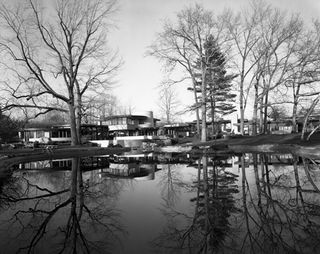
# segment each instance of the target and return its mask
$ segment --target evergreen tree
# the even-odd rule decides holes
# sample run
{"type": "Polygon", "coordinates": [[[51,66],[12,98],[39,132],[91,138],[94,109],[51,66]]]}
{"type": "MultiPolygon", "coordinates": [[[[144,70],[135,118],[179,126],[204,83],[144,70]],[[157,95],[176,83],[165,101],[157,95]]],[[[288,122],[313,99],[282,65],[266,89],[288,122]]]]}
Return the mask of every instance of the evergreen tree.
{"type": "Polygon", "coordinates": [[[13,141],[13,139],[17,137],[19,126],[19,122],[16,121],[5,115],[1,113],[1,109],[0,112],[0,143],[3,142],[8,142],[13,141]]]}
{"type": "MultiPolygon", "coordinates": [[[[212,122],[213,132],[214,133],[218,132],[217,126],[213,124],[220,118],[224,116],[232,113],[236,111],[235,106],[235,100],[236,94],[232,92],[232,82],[236,75],[230,74],[228,76],[226,69],[226,57],[221,51],[214,36],[210,35],[207,39],[203,46],[204,50],[205,50],[204,59],[202,59],[202,63],[206,65],[206,75],[205,75],[207,91],[205,100],[207,104],[208,112],[212,122]]],[[[195,68],[200,70],[197,75],[198,83],[197,93],[201,91],[200,86],[201,82],[200,59],[199,60],[197,65],[195,68]]]]}

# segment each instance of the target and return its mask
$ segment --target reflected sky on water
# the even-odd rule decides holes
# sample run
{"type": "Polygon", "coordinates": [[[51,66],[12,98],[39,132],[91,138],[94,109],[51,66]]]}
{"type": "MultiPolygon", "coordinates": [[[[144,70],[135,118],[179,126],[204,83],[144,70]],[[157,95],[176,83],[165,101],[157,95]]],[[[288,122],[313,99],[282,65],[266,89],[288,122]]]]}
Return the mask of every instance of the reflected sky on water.
{"type": "Polygon", "coordinates": [[[320,175],[319,161],[287,155],[248,154],[238,155],[207,155],[165,154],[157,155],[151,154],[140,157],[136,154],[132,156],[117,156],[34,162],[16,165],[11,173],[0,177],[0,245],[1,253],[316,253],[320,243],[320,175]]]}

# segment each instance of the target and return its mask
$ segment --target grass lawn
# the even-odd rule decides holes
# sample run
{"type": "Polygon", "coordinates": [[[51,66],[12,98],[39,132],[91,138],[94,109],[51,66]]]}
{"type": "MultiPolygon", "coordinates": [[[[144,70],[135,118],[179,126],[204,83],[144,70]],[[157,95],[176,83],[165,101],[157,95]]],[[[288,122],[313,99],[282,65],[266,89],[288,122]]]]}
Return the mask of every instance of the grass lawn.
{"type": "Polygon", "coordinates": [[[252,145],[252,146],[268,144],[290,144],[304,146],[313,146],[320,145],[320,133],[316,133],[312,135],[309,141],[301,140],[301,134],[285,134],[281,135],[277,134],[271,134],[252,136],[239,136],[231,138],[225,139],[220,139],[212,140],[205,142],[200,142],[192,139],[192,145],[212,145],[216,144],[235,145],[252,145]]]}

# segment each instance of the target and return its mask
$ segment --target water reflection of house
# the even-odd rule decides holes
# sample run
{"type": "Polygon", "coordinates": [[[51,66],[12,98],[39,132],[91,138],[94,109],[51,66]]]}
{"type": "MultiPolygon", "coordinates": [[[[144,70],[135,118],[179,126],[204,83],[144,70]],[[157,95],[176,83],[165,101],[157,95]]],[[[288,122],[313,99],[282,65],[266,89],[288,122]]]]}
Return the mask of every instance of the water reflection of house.
{"type": "MultiPolygon", "coordinates": [[[[248,168],[255,163],[260,164],[262,163],[262,159],[264,164],[270,165],[274,165],[283,166],[293,165],[294,158],[293,158],[292,154],[255,154],[249,153],[244,155],[244,163],[245,168],[248,168]],[[253,158],[255,155],[255,159],[253,158]]],[[[238,165],[239,168],[241,168],[241,157],[234,157],[233,165],[238,165]]]]}
{"type": "MultiPolygon", "coordinates": [[[[41,142],[44,140],[50,140],[54,142],[58,142],[61,143],[66,142],[71,142],[71,130],[70,125],[52,125],[54,126],[37,127],[29,128],[25,128],[19,132],[19,137],[21,141],[28,142],[37,142],[35,141],[41,142]]],[[[85,140],[96,140],[107,139],[108,135],[108,126],[104,125],[86,124],[81,124],[81,130],[82,138],[85,140]]]]}
{"type": "Polygon", "coordinates": [[[154,180],[155,176],[155,172],[158,170],[156,164],[144,164],[137,162],[132,162],[130,163],[110,163],[110,164],[109,168],[105,168],[100,170],[101,177],[102,176],[104,176],[118,178],[127,178],[134,179],[132,178],[143,180],[154,180]]]}
{"type": "MultiPolygon", "coordinates": [[[[55,171],[60,170],[64,171],[65,170],[71,170],[72,168],[72,159],[59,159],[55,160],[46,160],[42,161],[28,162],[21,164],[19,164],[19,169],[24,170],[53,170],[55,171]]],[[[104,157],[85,157],[80,159],[80,169],[83,171],[99,169],[107,167],[109,167],[109,162],[108,158],[104,157]]]]}
{"type": "MultiPolygon", "coordinates": [[[[99,170],[99,175],[104,177],[121,178],[137,178],[147,180],[153,180],[155,172],[159,170],[156,164],[153,159],[148,156],[144,158],[140,157],[134,158],[129,157],[120,159],[121,158],[112,159],[108,156],[101,156],[97,157],[85,157],[80,159],[80,170],[85,171],[99,170]]],[[[49,160],[30,162],[23,163],[18,165],[18,169],[22,170],[41,171],[71,171],[72,167],[72,159],[60,159],[58,160],[49,160]]]]}
{"type": "Polygon", "coordinates": [[[105,168],[101,170],[101,176],[114,177],[119,178],[133,178],[141,180],[153,180],[155,177],[155,172],[159,170],[158,166],[158,157],[153,154],[155,153],[135,153],[129,152],[131,153],[125,153],[121,155],[114,155],[109,157],[110,164],[109,168],[105,168]]]}

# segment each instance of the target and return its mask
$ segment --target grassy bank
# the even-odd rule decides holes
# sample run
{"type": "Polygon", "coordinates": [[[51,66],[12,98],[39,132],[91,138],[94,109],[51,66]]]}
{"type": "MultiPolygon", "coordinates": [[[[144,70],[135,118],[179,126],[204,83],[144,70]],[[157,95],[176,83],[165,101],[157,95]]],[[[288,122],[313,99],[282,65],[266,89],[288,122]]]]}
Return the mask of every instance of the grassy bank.
{"type": "Polygon", "coordinates": [[[301,134],[294,134],[278,135],[272,134],[268,135],[248,136],[241,136],[233,138],[212,140],[206,142],[194,141],[188,144],[193,146],[200,147],[210,147],[211,150],[224,150],[237,153],[252,152],[264,152],[277,153],[275,152],[284,153],[290,153],[298,155],[307,157],[320,158],[320,133],[316,133],[311,137],[309,141],[301,140],[301,134]]]}
{"type": "Polygon", "coordinates": [[[252,146],[270,144],[287,144],[305,146],[315,146],[320,145],[320,133],[315,133],[317,134],[312,135],[309,141],[301,140],[301,134],[288,134],[280,135],[272,134],[252,136],[238,136],[233,138],[231,137],[227,139],[220,139],[212,140],[205,142],[201,142],[196,140],[192,140],[191,143],[193,145],[209,145],[209,146],[217,144],[236,145],[245,145],[252,146]]]}

